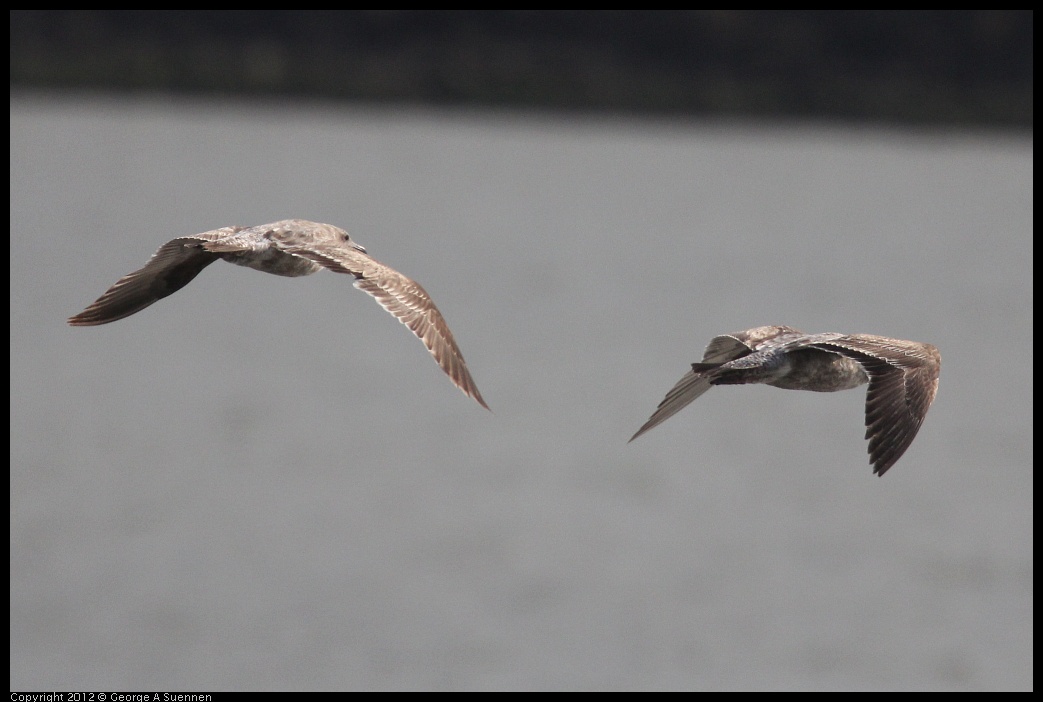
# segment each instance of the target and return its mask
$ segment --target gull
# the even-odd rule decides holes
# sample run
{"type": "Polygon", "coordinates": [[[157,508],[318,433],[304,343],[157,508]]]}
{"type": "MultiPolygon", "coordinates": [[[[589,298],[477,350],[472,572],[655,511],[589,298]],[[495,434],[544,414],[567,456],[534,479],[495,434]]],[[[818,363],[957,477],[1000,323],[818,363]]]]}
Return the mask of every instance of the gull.
{"type": "Polygon", "coordinates": [[[352,240],[346,231],[336,226],[297,219],[289,219],[253,227],[231,226],[173,239],[161,246],[142,268],[122,277],[86,309],[68,320],[72,326],[89,326],[105,324],[128,317],[184,287],[212,262],[222,260],[271,274],[293,277],[309,275],[324,269],[355,276],[354,286],[375,298],[380,305],[406,326],[420,339],[442,369],[461,391],[489,410],[468,370],[463,357],[446,322],[428,294],[420,284],[369,256],[365,248],[352,240]]]}
{"type": "Polygon", "coordinates": [[[701,362],[691,364],[691,368],[666,395],[648,421],[631,437],[631,441],[664,421],[707,391],[713,385],[761,383],[785,389],[831,392],[856,388],[868,382],[865,413],[869,456],[875,474],[882,476],[905,452],[915,437],[936,395],[940,368],[940,353],[934,345],[867,334],[820,333],[808,334],[787,326],[769,325],[714,337],[706,348],[701,362]]]}

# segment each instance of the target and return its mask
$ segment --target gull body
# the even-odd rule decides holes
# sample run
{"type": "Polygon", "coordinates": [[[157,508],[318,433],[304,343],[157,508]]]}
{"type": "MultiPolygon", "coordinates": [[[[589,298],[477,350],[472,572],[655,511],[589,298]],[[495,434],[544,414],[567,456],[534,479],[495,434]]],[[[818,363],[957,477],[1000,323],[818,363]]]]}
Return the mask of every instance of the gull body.
{"type": "Polygon", "coordinates": [[[422,342],[442,369],[460,390],[488,409],[473,380],[450,330],[439,310],[420,284],[374,259],[340,227],[299,219],[290,219],[252,227],[231,226],[173,239],[162,245],[142,268],[121,278],[90,306],[67,321],[72,326],[91,326],[105,324],[130,316],[184,287],[206,267],[219,260],[281,276],[296,277],[327,270],[354,276],[354,285],[375,298],[378,303],[412,331],[422,342]]]}
{"type": "Polygon", "coordinates": [[[870,461],[877,475],[883,475],[904,453],[915,437],[937,392],[941,356],[934,345],[867,334],[847,334],[832,332],[808,334],[787,326],[769,325],[714,337],[706,348],[701,362],[691,364],[691,368],[668,393],[647,422],[631,437],[630,442],[675,414],[715,385],[744,384],[764,384],[784,389],[830,392],[852,389],[868,383],[866,403],[866,438],[869,442],[870,461]]]}

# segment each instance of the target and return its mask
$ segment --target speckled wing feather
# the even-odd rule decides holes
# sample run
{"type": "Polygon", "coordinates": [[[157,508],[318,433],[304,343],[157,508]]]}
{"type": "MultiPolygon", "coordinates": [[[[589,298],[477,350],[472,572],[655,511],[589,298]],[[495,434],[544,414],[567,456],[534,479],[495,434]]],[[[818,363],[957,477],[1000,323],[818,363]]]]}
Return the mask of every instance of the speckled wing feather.
{"type": "Polygon", "coordinates": [[[457,387],[484,407],[489,410],[467,368],[463,357],[445,320],[424,288],[418,283],[356,249],[320,243],[305,247],[280,244],[286,252],[307,258],[332,271],[354,275],[356,279],[354,286],[375,298],[377,302],[413,332],[423,343],[443,370],[457,387]]]}
{"type": "Polygon", "coordinates": [[[628,443],[671,417],[706,392],[712,386],[705,371],[699,368],[704,365],[715,367],[721,364],[750,354],[754,349],[746,343],[743,333],[715,336],[705,349],[702,364],[694,364],[666,395],[650,418],[630,439],[628,443]]]}
{"type": "Polygon", "coordinates": [[[185,286],[207,266],[220,258],[217,254],[205,251],[204,244],[240,231],[244,227],[226,227],[191,236],[176,238],[161,246],[142,268],[122,277],[99,298],[82,312],[70,318],[67,323],[74,326],[89,326],[105,324],[127,317],[170,295],[185,286]]]}
{"type": "Polygon", "coordinates": [[[865,408],[867,429],[865,438],[869,441],[869,455],[876,474],[883,475],[906,451],[917,434],[937,392],[940,369],[940,354],[933,345],[864,334],[852,334],[828,341],[813,343],[813,347],[847,356],[860,364],[870,377],[865,408]]]}

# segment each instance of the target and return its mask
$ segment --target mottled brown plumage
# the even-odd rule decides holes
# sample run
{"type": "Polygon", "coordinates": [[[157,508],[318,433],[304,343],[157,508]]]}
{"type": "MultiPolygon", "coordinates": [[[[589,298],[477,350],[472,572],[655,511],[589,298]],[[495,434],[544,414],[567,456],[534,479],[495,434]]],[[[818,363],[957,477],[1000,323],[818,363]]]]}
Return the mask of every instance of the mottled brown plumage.
{"type": "Polygon", "coordinates": [[[374,297],[379,304],[410,329],[423,343],[443,370],[460,390],[488,409],[475,384],[446,322],[430,297],[420,284],[370,257],[364,248],[352,241],[347,232],[335,226],[296,219],[292,219],[248,228],[232,226],[171,240],[162,246],[142,268],[123,277],[86,309],[68,320],[69,325],[89,326],[109,323],[129,316],[184,287],[207,266],[220,259],[271,274],[294,277],[308,275],[324,269],[354,275],[356,287],[374,297]]]}
{"type": "Polygon", "coordinates": [[[715,337],[706,348],[702,361],[695,364],[667,394],[649,420],[631,437],[631,441],[661,423],[707,391],[713,385],[760,383],[780,388],[828,392],[855,388],[868,382],[866,405],[866,437],[874,473],[882,475],[901,457],[915,437],[937,392],[941,355],[933,345],[872,335],[831,333],[807,334],[787,326],[771,325],[715,337]]]}

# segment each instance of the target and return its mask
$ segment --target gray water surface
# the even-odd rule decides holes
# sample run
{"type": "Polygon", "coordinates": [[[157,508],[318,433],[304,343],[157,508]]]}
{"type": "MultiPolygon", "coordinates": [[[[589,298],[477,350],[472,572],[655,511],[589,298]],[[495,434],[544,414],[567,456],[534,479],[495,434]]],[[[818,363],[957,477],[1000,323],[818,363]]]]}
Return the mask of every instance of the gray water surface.
{"type": "Polygon", "coordinates": [[[708,690],[775,689],[1030,690],[1033,686],[1032,137],[594,119],[165,100],[60,100],[14,95],[11,104],[11,683],[13,690],[708,690]],[[715,334],[776,322],[811,331],[867,332],[934,343],[944,357],[938,398],[910,451],[882,478],[873,477],[863,438],[863,389],[826,395],[755,387],[718,388],[631,445],[626,442],[715,334]],[[294,216],[343,226],[377,258],[423,283],[451,326],[492,414],[455,390],[413,336],[342,275],[281,278],[218,262],[179,293],[126,320],[98,328],[71,328],[64,322],[171,238],[231,224],[254,225],[294,216]]]}

